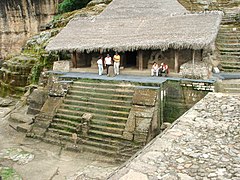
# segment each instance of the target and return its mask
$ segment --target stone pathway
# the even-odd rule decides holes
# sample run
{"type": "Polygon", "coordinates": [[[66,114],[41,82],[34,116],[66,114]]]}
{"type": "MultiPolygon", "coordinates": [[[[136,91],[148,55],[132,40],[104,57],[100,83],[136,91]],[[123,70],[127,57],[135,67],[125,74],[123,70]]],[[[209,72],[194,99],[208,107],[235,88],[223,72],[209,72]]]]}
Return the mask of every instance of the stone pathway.
{"type": "Polygon", "coordinates": [[[112,180],[130,180],[134,179],[143,180],[155,180],[159,179],[168,180],[208,180],[206,179],[215,180],[223,179],[226,180],[240,180],[240,94],[237,95],[210,93],[208,95],[182,116],[168,129],[162,134],[157,137],[132,159],[126,163],[108,178],[112,180]]]}

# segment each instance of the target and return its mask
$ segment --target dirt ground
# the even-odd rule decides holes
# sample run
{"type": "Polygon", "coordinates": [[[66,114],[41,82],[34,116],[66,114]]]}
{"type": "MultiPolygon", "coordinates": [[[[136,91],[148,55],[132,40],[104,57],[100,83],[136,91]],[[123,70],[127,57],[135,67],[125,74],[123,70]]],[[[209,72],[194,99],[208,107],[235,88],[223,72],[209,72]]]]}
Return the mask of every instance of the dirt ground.
{"type": "Polygon", "coordinates": [[[0,176],[4,178],[1,172],[7,167],[12,169],[16,173],[9,172],[4,175],[10,179],[37,180],[75,180],[82,179],[104,179],[119,166],[119,164],[113,163],[111,159],[95,154],[86,153],[78,153],[66,151],[62,150],[61,147],[45,143],[38,140],[29,138],[25,138],[25,134],[17,131],[13,128],[9,126],[8,115],[12,108],[6,107],[8,108],[0,108],[0,176]]]}

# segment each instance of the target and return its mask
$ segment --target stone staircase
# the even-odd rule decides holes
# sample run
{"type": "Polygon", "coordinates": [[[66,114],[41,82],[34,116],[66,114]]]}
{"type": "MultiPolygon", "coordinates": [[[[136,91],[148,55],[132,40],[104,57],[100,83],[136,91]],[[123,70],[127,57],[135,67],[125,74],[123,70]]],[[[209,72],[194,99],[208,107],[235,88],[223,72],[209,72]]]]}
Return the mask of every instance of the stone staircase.
{"type": "Polygon", "coordinates": [[[239,7],[240,3],[236,1],[224,0],[209,1],[205,0],[179,0],[179,4],[180,2],[187,10],[197,12],[207,10],[220,10],[224,12],[224,15],[222,19],[221,25],[218,36],[216,40],[216,45],[219,52],[219,58],[221,66],[221,71],[228,72],[240,72],[240,12],[239,7]]]}
{"type": "Polygon", "coordinates": [[[222,68],[221,70],[227,72],[240,72],[240,28],[238,28],[232,25],[221,25],[221,28],[218,35],[216,43],[217,47],[217,48],[219,51],[220,57],[220,61],[222,68]]]}
{"type": "Polygon", "coordinates": [[[122,83],[110,82],[108,81],[104,82],[100,82],[92,80],[76,80],[73,84],[60,106],[56,111],[56,113],[46,132],[43,140],[47,142],[64,146],[66,149],[78,151],[84,151],[97,152],[98,154],[109,155],[119,158],[123,160],[132,156],[143,144],[134,144],[130,141],[123,139],[123,133],[128,117],[131,108],[134,91],[134,85],[122,83]],[[89,122],[83,121],[85,120],[81,117],[89,113],[92,117],[89,122]],[[75,132],[78,138],[77,143],[75,145],[72,137],[75,132]],[[124,147],[129,147],[128,151],[121,151],[124,147]]]}
{"type": "Polygon", "coordinates": [[[238,7],[238,3],[230,0],[218,0],[214,1],[204,0],[178,0],[180,4],[181,4],[189,11],[195,12],[207,10],[224,10],[226,8],[238,7]]]}
{"type": "Polygon", "coordinates": [[[224,80],[218,84],[218,90],[217,90],[218,92],[229,93],[240,93],[240,80],[238,79],[234,79],[230,80],[224,80]]]}

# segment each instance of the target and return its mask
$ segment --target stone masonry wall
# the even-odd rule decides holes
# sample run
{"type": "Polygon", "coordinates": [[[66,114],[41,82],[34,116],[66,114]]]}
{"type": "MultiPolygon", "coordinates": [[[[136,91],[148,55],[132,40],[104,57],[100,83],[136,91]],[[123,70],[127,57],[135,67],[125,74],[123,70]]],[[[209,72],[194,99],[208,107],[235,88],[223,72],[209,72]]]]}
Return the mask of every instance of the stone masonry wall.
{"type": "Polygon", "coordinates": [[[108,179],[113,180],[142,179],[141,180],[165,179],[178,180],[228,179],[235,180],[240,179],[239,163],[240,145],[240,94],[234,94],[210,93],[176,121],[172,126],[157,137],[142,150],[109,177],[108,179]]]}
{"type": "Polygon", "coordinates": [[[160,88],[151,88],[141,87],[136,89],[133,98],[133,103],[123,134],[123,138],[132,141],[139,143],[145,144],[148,142],[159,133],[160,121],[159,106],[160,98],[159,94],[160,92],[160,88]]]}

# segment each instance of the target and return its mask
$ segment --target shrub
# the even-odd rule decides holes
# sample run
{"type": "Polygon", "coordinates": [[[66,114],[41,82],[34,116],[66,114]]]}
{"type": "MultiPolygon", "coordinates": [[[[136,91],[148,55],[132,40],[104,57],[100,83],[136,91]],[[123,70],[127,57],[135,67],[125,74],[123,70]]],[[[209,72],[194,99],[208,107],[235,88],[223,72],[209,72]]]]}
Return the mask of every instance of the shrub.
{"type": "Polygon", "coordinates": [[[63,13],[72,11],[78,9],[80,9],[86,6],[91,0],[65,0],[59,4],[59,13],[63,13]]]}

